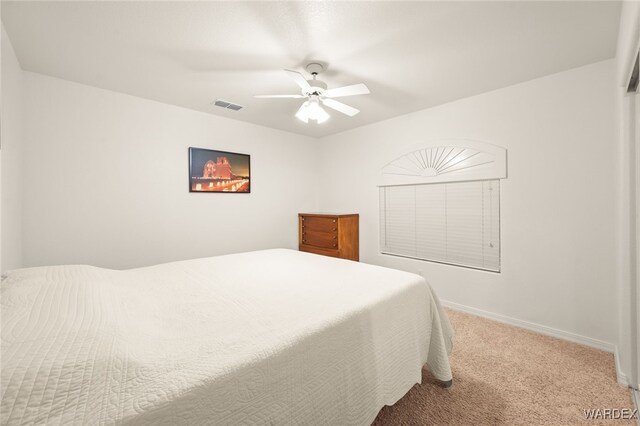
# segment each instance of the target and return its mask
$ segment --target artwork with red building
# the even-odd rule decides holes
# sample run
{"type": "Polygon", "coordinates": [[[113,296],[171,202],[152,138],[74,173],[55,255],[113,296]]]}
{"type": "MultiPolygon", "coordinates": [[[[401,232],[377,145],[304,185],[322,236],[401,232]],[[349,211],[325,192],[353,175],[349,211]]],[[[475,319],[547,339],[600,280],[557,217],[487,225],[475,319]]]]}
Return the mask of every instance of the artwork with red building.
{"type": "Polygon", "coordinates": [[[190,170],[189,169],[190,183],[190,192],[215,192],[250,193],[250,155],[236,153],[198,148],[189,148],[190,170]]]}

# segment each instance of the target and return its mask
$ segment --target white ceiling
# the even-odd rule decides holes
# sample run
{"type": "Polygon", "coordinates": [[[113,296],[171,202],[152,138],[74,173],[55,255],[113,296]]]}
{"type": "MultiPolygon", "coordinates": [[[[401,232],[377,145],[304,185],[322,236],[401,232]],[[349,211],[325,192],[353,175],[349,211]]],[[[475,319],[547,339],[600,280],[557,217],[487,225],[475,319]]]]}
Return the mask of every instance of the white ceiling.
{"type": "Polygon", "coordinates": [[[22,67],[26,70],[292,132],[319,137],[615,56],[620,2],[607,2],[264,2],[2,2],[2,19],[22,67]],[[363,111],[351,119],[330,109],[331,119],[322,124],[304,124],[293,117],[302,100],[290,99],[254,99],[251,95],[300,93],[298,88],[280,69],[287,68],[302,71],[309,60],[319,60],[329,65],[322,78],[331,87],[365,82],[372,94],[340,99],[363,111]],[[247,106],[239,112],[214,107],[209,104],[217,98],[247,106]]]}

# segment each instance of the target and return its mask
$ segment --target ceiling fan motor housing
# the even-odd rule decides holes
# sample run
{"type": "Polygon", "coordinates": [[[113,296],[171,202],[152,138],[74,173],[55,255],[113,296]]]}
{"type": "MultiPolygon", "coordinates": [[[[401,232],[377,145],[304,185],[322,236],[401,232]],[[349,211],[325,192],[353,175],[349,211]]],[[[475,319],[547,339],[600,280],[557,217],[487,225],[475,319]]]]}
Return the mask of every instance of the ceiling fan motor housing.
{"type": "Polygon", "coordinates": [[[311,90],[303,90],[303,95],[321,95],[327,88],[327,84],[324,82],[319,80],[311,79],[312,80],[307,80],[307,81],[311,87],[311,90]]]}

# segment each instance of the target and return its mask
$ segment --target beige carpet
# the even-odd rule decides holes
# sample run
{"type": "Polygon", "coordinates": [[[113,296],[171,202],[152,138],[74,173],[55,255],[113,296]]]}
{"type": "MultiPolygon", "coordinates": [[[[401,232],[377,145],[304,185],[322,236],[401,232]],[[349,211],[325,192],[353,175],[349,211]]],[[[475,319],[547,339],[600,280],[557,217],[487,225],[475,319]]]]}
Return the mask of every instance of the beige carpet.
{"type": "Polygon", "coordinates": [[[593,408],[634,408],[629,389],[616,383],[613,354],[538,334],[478,317],[449,310],[448,313],[455,330],[454,348],[451,360],[454,380],[451,389],[442,388],[432,377],[427,370],[423,369],[423,383],[415,386],[393,406],[383,408],[374,422],[375,426],[390,425],[560,425],[636,424],[636,420],[587,420],[583,410],[593,408]]]}

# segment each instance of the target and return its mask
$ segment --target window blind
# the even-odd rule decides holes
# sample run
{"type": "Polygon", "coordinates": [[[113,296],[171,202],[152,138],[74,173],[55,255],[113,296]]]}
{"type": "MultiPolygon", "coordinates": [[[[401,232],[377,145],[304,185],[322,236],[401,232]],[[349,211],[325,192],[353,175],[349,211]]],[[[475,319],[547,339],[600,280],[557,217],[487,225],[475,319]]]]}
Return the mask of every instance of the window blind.
{"type": "Polygon", "coordinates": [[[380,187],[380,219],[381,253],[389,254],[500,272],[500,189],[499,180],[478,181],[380,187]]]}

